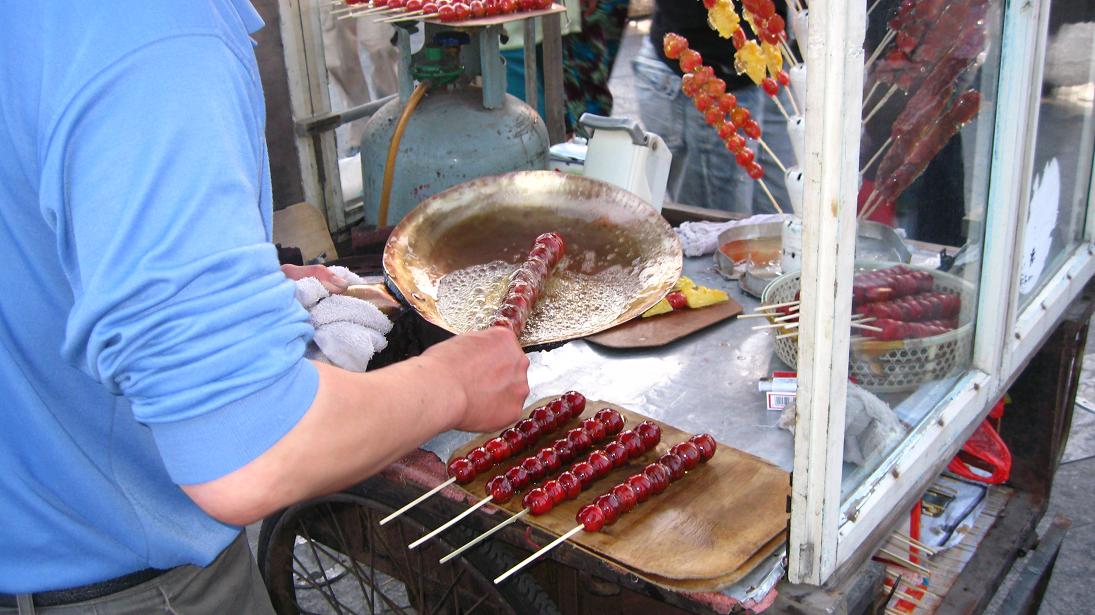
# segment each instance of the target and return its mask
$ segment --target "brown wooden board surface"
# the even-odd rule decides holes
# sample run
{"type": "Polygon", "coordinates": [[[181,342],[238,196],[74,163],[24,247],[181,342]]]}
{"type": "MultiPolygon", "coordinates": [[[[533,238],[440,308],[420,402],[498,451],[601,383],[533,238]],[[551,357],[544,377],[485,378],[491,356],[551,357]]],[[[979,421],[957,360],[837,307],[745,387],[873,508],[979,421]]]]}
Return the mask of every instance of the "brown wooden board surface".
{"type": "MultiPolygon", "coordinates": [[[[737,580],[776,547],[787,522],[786,499],[789,493],[788,473],[756,457],[720,444],[714,457],[671,484],[666,491],[647,500],[598,533],[580,532],[572,541],[595,555],[612,561],[662,585],[687,591],[717,590],[737,580]]],[[[577,500],[564,502],[544,516],[525,516],[522,521],[560,536],[575,527],[577,510],[662,455],[671,446],[693,435],[657,421],[662,430],[662,440],[656,449],[610,473],[581,494],[577,500]]],[[[534,447],[506,461],[462,487],[478,500],[486,496],[485,483],[555,440],[568,429],[578,426],[579,418],[540,440],[534,447]]],[[[625,418],[625,429],[630,429],[648,418],[611,403],[589,400],[581,418],[591,417],[596,411],[608,407],[618,410],[625,418]]],[[[482,436],[453,454],[459,457],[494,436],[482,436]]],[[[520,493],[502,508],[518,513],[523,507],[520,493]]],[[[553,398],[545,398],[529,407],[534,408],[553,398]]],[[[586,459],[588,451],[569,464],[586,459]]]]}
{"type": "Polygon", "coordinates": [[[709,326],[740,314],[744,309],[732,299],[724,302],[697,309],[683,309],[647,318],[639,317],[605,331],[586,337],[586,340],[602,346],[613,348],[645,348],[661,346],[675,341],[709,326]]]}

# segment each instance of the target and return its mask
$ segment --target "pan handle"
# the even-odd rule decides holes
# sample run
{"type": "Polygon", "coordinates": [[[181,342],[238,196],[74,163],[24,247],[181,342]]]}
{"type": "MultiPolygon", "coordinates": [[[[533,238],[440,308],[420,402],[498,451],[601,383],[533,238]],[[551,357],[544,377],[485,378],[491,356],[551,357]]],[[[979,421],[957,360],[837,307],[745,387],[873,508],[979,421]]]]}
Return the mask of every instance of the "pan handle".
{"type": "Polygon", "coordinates": [[[371,283],[352,285],[346,290],[345,294],[371,303],[379,309],[390,318],[394,318],[409,307],[400,295],[393,294],[385,281],[377,281],[371,283]]]}

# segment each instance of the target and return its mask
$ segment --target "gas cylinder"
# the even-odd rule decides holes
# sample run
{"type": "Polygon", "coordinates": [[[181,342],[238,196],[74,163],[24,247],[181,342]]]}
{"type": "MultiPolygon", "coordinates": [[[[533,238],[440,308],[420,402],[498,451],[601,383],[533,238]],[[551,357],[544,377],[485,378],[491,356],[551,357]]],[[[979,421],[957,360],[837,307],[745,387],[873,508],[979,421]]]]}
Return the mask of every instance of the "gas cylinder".
{"type": "MultiPolygon", "coordinates": [[[[549,140],[545,124],[535,109],[505,92],[504,72],[489,70],[474,75],[463,66],[480,64],[479,53],[493,53],[491,46],[468,45],[469,38],[442,33],[434,37],[434,44],[416,56],[412,75],[419,81],[429,81],[430,87],[410,116],[398,146],[386,224],[394,225],[421,201],[448,188],[475,178],[521,170],[547,169],[549,140]]],[[[364,213],[366,223],[376,224],[389,146],[407,99],[402,96],[381,107],[366,124],[361,143],[364,213]]]]}

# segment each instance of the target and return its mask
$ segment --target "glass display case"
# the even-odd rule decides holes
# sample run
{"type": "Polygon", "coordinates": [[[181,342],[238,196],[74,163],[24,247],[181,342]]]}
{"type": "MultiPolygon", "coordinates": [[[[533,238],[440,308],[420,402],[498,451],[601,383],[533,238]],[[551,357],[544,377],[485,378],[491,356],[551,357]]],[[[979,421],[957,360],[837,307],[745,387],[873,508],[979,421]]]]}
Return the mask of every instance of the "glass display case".
{"type": "Polygon", "coordinates": [[[881,0],[871,3],[812,5],[808,39],[803,46],[809,71],[801,318],[797,361],[801,387],[795,447],[789,570],[792,582],[822,583],[878,540],[880,527],[890,527],[975,429],[1092,274],[1090,215],[1092,162],[1091,38],[1084,33],[1093,8],[1053,2],[1035,3],[881,0]],[[855,259],[847,248],[864,220],[901,228],[912,253],[911,263],[855,259]]]}

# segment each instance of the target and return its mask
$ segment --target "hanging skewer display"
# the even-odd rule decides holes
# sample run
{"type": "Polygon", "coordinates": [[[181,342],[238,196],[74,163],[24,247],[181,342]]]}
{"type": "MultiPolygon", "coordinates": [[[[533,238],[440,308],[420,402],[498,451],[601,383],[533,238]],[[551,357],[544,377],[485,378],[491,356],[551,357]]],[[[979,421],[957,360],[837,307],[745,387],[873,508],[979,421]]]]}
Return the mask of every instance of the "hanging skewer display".
{"type": "Polygon", "coordinates": [[[734,154],[736,163],[762,187],[776,211],[783,214],[782,208],[764,182],[764,169],[755,159],[755,152],[748,148],[746,140],[738,131],[744,132],[749,138],[762,142],[762,131],[760,125],[752,118],[748,109],[738,104],[736,96],[726,91],[725,81],[715,76],[713,67],[704,65],[700,54],[689,48],[686,38],[674,33],[667,33],[663,40],[663,50],[668,58],[678,60],[684,76],[681,81],[682,92],[692,99],[697,110],[704,114],[705,121],[717,131],[729,151],[734,154]]]}
{"type": "Polygon", "coordinates": [[[601,450],[593,451],[585,461],[575,464],[571,469],[527,492],[523,500],[525,508],[490,530],[442,558],[439,563],[445,563],[528,514],[536,516],[546,514],[563,501],[576,499],[580,493],[613,469],[620,467],[654,449],[661,440],[661,429],[651,421],[644,421],[633,430],[625,431],[601,450]]]}
{"type": "Polygon", "coordinates": [[[888,22],[890,30],[882,42],[892,41],[893,48],[880,56],[871,69],[868,81],[871,94],[882,84],[891,86],[878,102],[868,111],[865,105],[865,124],[875,117],[893,95],[900,91],[915,92],[908,98],[902,111],[893,122],[890,135],[863,167],[864,174],[880,158],[873,182],[864,185],[860,200],[863,204],[858,218],[867,219],[882,203],[892,203],[921,175],[931,161],[964,125],[975,118],[980,108],[980,94],[971,88],[956,96],[962,89],[961,79],[979,63],[985,47],[988,0],[977,0],[967,3],[945,3],[940,0],[907,0],[899,5],[896,16],[888,22]]]}
{"type": "Polygon", "coordinates": [[[579,510],[576,516],[577,526],[534,553],[495,579],[494,584],[500,583],[560,544],[582,531],[595,532],[615,523],[621,515],[629,512],[640,503],[654,495],[662,493],[671,483],[681,479],[691,470],[712,458],[716,451],[716,441],[708,434],[700,434],[671,447],[669,451],[655,462],[648,465],[641,471],[610,489],[579,510]]]}
{"type": "MultiPolygon", "coordinates": [[[[411,543],[408,548],[414,549],[457,523],[476,510],[490,503],[505,504],[517,493],[559,468],[562,463],[591,448],[596,444],[619,433],[624,423],[622,416],[615,410],[605,409],[582,422],[581,427],[570,430],[564,438],[526,458],[503,474],[495,476],[486,483],[487,496],[444,524],[411,543]]],[[[588,476],[594,475],[594,468],[584,463],[577,464],[576,468],[584,482],[588,476]]]]}
{"type": "Polygon", "coordinates": [[[512,427],[501,432],[498,437],[490,440],[482,447],[474,449],[465,456],[452,460],[447,468],[450,478],[381,520],[380,525],[386,524],[451,484],[468,484],[480,473],[487,471],[496,464],[528,448],[543,436],[553,431],[570,419],[578,417],[585,410],[586,398],[578,391],[569,391],[558,398],[530,412],[529,418],[519,421],[512,427]]]}
{"type": "Polygon", "coordinates": [[[372,2],[347,2],[347,7],[332,9],[332,14],[339,15],[339,19],[345,19],[372,16],[385,23],[394,23],[404,21],[415,21],[435,19],[444,23],[459,23],[495,17],[545,11],[557,8],[551,0],[372,0],[372,2]]]}

